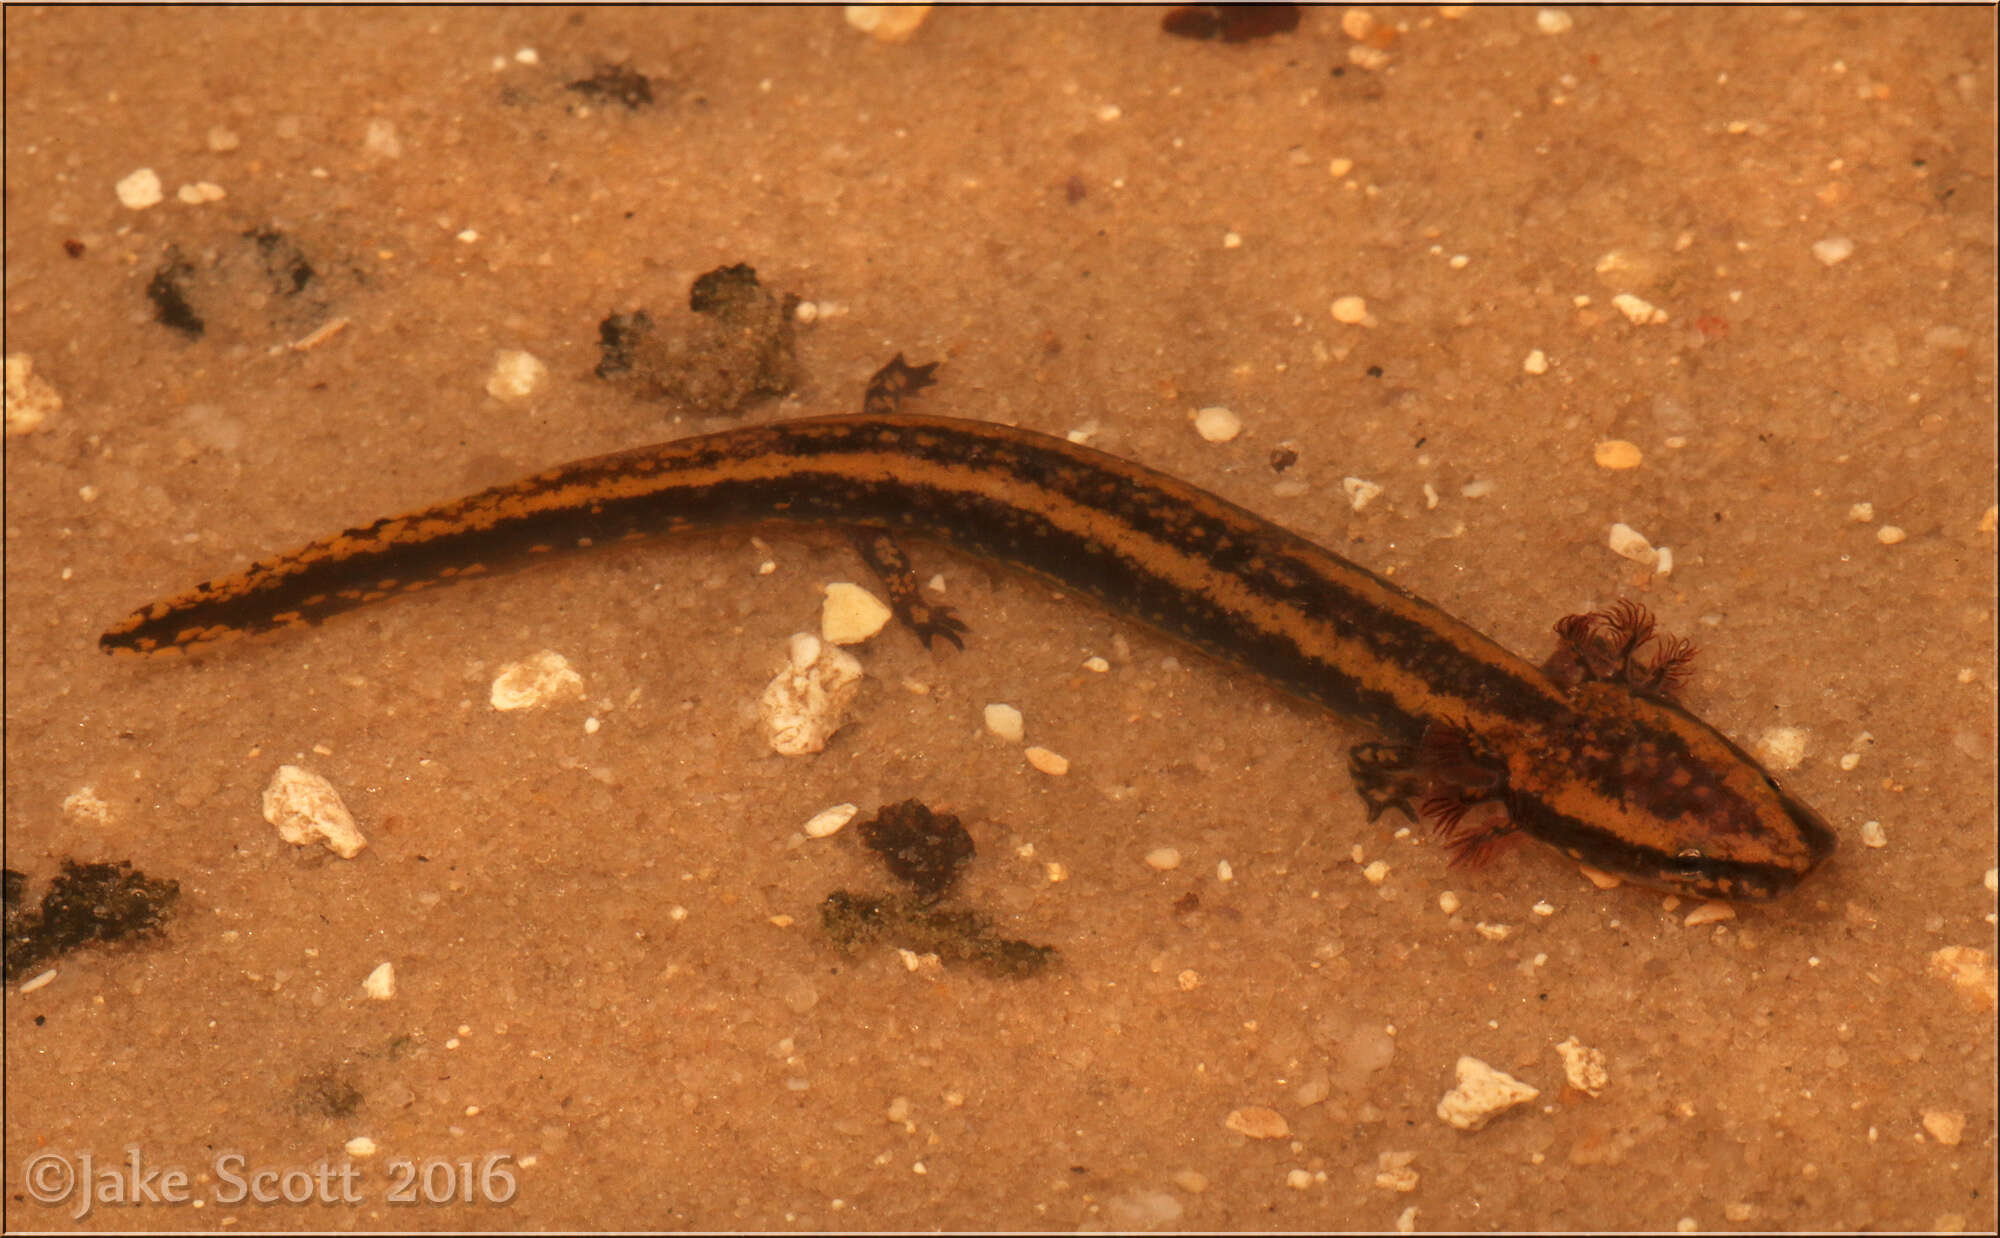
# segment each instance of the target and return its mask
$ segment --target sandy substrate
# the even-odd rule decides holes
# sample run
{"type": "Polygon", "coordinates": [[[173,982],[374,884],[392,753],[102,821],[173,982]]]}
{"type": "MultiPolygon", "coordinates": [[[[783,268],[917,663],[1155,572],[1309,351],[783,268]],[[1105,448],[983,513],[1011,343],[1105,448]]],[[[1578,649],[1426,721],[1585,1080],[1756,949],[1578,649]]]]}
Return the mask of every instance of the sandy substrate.
{"type": "Polygon", "coordinates": [[[905,44],[877,43],[827,11],[6,9],[6,353],[32,358],[41,424],[6,439],[6,863],[43,883],[65,858],[124,861],[181,889],[163,937],[74,953],[6,998],[6,1224],[31,1228],[401,1228],[1984,1229],[1994,1228],[1994,59],[1990,11],[1382,11],[1375,26],[1313,10],[1296,32],[1234,46],[1167,38],[1157,10],[941,10],[905,44]],[[719,534],[574,557],[188,660],[107,659],[96,636],[138,605],[320,536],[587,455],[732,424],[599,381],[599,322],[616,312],[680,322],[695,277],[737,262],[818,310],[798,331],[795,390],[745,409],[750,420],[854,410],[867,376],[896,352],[943,365],[922,409],[1067,433],[1184,477],[1341,550],[1539,660],[1557,617],[1628,595],[1702,647],[1691,705],[1774,763],[1840,832],[1841,853],[1788,899],[1691,927],[1687,902],[1589,884],[1554,852],[1530,844],[1470,872],[1388,816],[1370,826],[1345,772],[1361,730],[1010,570],[918,548],[973,631],[966,651],[931,653],[893,629],[859,651],[868,677],[852,722],[818,757],[773,756],[753,706],[830,581],[867,578],[840,536],[719,534]],[[960,898],[1060,961],[1030,980],[836,950],[817,930],[826,894],[886,883],[849,832],[807,840],[816,811],[918,797],[962,817],[979,848],[960,898]],[[281,840],[259,801],[281,764],[327,778],[370,843],[351,861],[281,840]],[[1465,1055],[1533,1084],[1540,1096],[1468,1134],[1435,1114],[1465,1055]],[[500,668],[548,648],[568,659],[582,693],[533,711],[488,704],[500,668]],[[1070,771],[1052,777],[982,725],[987,703],[1010,703],[1070,771]],[[488,393],[500,355],[519,350],[547,369],[527,395],[488,393]],[[1608,549],[1618,522],[1673,551],[1664,576],[1608,549]],[[162,321],[157,279],[178,265],[202,334],[162,321]],[[1566,1084],[1562,1043],[1602,1052],[1597,1094],[1566,1084]],[[1217,405],[1242,419],[1234,442],[1204,442],[1189,417],[1217,405]],[[261,1187],[339,1202],[244,1202],[239,1178],[261,1187]],[[1637,447],[1637,468],[1598,463],[1610,440],[1637,447]],[[389,962],[394,996],[362,990],[389,962]]]}

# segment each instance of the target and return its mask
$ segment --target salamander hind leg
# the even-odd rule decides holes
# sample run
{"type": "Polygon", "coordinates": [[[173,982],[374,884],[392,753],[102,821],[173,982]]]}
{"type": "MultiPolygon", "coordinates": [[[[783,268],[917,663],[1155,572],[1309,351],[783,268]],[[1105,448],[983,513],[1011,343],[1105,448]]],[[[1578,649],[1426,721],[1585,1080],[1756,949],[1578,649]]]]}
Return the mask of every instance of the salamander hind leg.
{"type": "Polygon", "coordinates": [[[943,638],[959,649],[964,649],[963,635],[970,628],[956,616],[949,606],[924,600],[908,555],[892,535],[884,531],[858,528],[852,535],[856,549],[882,582],[889,595],[890,605],[899,620],[916,634],[928,650],[935,638],[943,638]]]}
{"type": "MultiPolygon", "coordinates": [[[[950,607],[923,599],[909,556],[890,533],[876,528],[855,529],[852,542],[889,593],[891,607],[899,620],[916,634],[928,650],[939,637],[962,650],[968,626],[957,618],[950,607]]],[[[871,378],[861,404],[864,415],[887,415],[896,413],[907,396],[935,384],[933,374],[939,362],[911,367],[899,353],[871,378]]]]}
{"type": "Polygon", "coordinates": [[[921,366],[909,366],[899,353],[871,377],[863,398],[862,412],[870,416],[897,412],[904,398],[915,392],[935,384],[933,374],[939,363],[934,362],[921,366]]]}

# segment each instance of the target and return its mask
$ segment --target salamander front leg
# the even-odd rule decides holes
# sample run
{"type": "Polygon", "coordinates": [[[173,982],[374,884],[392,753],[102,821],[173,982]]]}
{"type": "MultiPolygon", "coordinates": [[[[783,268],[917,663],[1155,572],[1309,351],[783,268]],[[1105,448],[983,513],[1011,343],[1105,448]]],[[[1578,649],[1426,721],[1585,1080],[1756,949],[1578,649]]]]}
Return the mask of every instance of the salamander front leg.
{"type": "Polygon", "coordinates": [[[1418,767],[1418,750],[1411,745],[1370,742],[1356,745],[1349,751],[1349,770],[1356,789],[1368,807],[1368,822],[1374,823],[1384,810],[1394,808],[1414,823],[1420,818],[1416,804],[1427,794],[1418,767]]]}
{"type": "Polygon", "coordinates": [[[1505,766],[1481,748],[1465,728],[1433,722],[1417,744],[1364,743],[1349,750],[1350,775],[1368,808],[1368,819],[1372,824],[1386,808],[1395,808],[1413,822],[1428,822],[1435,836],[1452,851],[1452,865],[1481,866],[1521,833],[1505,811],[1505,766]]]}

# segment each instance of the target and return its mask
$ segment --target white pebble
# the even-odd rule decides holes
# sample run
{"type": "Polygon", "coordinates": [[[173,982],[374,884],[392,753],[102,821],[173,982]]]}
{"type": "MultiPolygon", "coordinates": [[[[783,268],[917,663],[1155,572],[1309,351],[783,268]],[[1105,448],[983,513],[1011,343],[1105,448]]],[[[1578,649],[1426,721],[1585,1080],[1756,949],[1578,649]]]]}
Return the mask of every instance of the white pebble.
{"type": "Polygon", "coordinates": [[[843,803],[821,811],[808,820],[803,827],[803,832],[810,838],[823,838],[832,836],[846,826],[858,812],[857,806],[851,803],[843,803]]]}
{"type": "Polygon", "coordinates": [[[1753,745],[1756,754],[1766,767],[1781,772],[1797,769],[1802,762],[1808,746],[1808,733],[1799,727],[1773,727],[1762,733],[1753,745]]]}
{"type": "Polygon", "coordinates": [[[212,182],[203,181],[182,185],[177,191],[176,197],[184,204],[199,205],[224,199],[227,195],[225,190],[212,182]]]}
{"type": "Polygon", "coordinates": [[[1854,241],[1845,237],[1832,237],[1815,242],[1811,248],[1814,257],[1824,265],[1831,267],[1851,257],[1855,248],[1854,241]]]}
{"type": "Polygon", "coordinates": [[[1448,1124],[1463,1130],[1479,1130],[1502,1111],[1534,1100],[1540,1094],[1537,1089],[1493,1068],[1477,1058],[1461,1055],[1456,1064],[1457,1086],[1440,1100],[1436,1108],[1437,1116],[1448,1124]]]}
{"type": "Polygon", "coordinates": [[[529,352],[517,350],[504,350],[499,352],[485,386],[487,394],[502,399],[516,399],[528,396],[543,384],[548,373],[546,364],[529,352]]]}
{"type": "Polygon", "coordinates": [[[385,961],[372,970],[362,983],[363,991],[370,1000],[384,1001],[392,999],[396,992],[396,981],[393,964],[385,961]]]}
{"type": "Polygon", "coordinates": [[[1611,525],[1606,543],[1614,553],[1629,560],[1650,566],[1657,560],[1657,551],[1643,534],[1621,522],[1611,525]]]}
{"type": "Polygon", "coordinates": [[[6,355],[4,364],[6,433],[10,435],[28,434],[40,427],[48,417],[61,411],[63,404],[61,397],[47,380],[33,373],[34,362],[31,355],[23,352],[6,355]]]}
{"type": "Polygon", "coordinates": [[[61,811],[65,817],[95,827],[102,827],[112,825],[116,817],[110,805],[97,793],[93,785],[85,785],[66,797],[61,804],[61,811]]]}
{"type": "Polygon", "coordinates": [[[1019,743],[1024,737],[1024,717],[1016,707],[1002,703],[990,703],[983,708],[983,718],[985,726],[989,733],[1009,742],[1019,743]]]}
{"type": "Polygon", "coordinates": [[[304,845],[318,840],[341,857],[352,859],[368,844],[333,786],[325,779],[295,765],[282,765],[262,794],[262,814],[289,844],[304,845]]]}
{"type": "Polygon", "coordinates": [[[152,207],[163,200],[162,186],[158,175],[149,167],[141,167],[116,183],[115,192],[120,203],[129,209],[140,210],[152,207]]]}
{"type": "Polygon", "coordinates": [[[1342,488],[1353,510],[1359,512],[1382,493],[1383,489],[1379,484],[1356,477],[1349,476],[1342,479],[1342,488]]]}
{"type": "Polygon", "coordinates": [[[847,711],[858,694],[863,672],[860,662],[847,652],[807,634],[795,634],[788,643],[789,665],[768,683],[758,702],[760,723],[768,745],[781,755],[803,755],[820,752],[845,720],[847,711]]]}
{"type": "Polygon", "coordinates": [[[1613,305],[1635,325],[1655,325],[1669,321],[1667,313],[1643,298],[1630,294],[1620,294],[1612,298],[1613,305]]]}
{"type": "Polygon", "coordinates": [[[543,707],[565,698],[580,697],[584,694],[584,682],[563,656],[553,650],[543,650],[522,661],[504,665],[490,686],[489,699],[493,709],[504,711],[543,707]]]}
{"type": "Polygon", "coordinates": [[[386,158],[400,158],[403,150],[393,122],[383,118],[374,118],[369,121],[365,129],[364,148],[368,153],[386,158]]]}
{"type": "Polygon", "coordinates": [[[1198,410],[1193,418],[1196,431],[1205,440],[1211,442],[1227,442],[1237,437],[1242,429],[1241,419],[1229,408],[1218,406],[1210,406],[1198,410]]]}

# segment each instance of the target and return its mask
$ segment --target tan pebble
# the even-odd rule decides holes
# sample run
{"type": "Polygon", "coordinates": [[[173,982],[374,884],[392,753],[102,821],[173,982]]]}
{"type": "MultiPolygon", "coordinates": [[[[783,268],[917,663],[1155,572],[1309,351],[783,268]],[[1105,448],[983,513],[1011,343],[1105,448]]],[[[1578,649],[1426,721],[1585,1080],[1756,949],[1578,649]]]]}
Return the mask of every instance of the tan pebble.
{"type": "Polygon", "coordinates": [[[1967,1119],[1962,1112],[1938,1110],[1927,1110],[1922,1114],[1921,1123],[1926,1133],[1938,1142],[1947,1146],[1957,1146],[1962,1140],[1967,1119]]]}
{"type": "Polygon", "coordinates": [[[1145,855],[1145,862],[1155,870],[1166,871],[1178,868],[1181,862],[1181,855],[1177,849],[1170,847],[1154,848],[1145,855]]]}
{"type": "Polygon", "coordinates": [[[851,645],[870,639],[881,631],[893,616],[892,609],[866,589],[849,582],[834,582],[826,586],[821,618],[821,637],[834,645],[851,645]]]}
{"type": "Polygon", "coordinates": [[[1255,1139],[1275,1139],[1287,1137],[1290,1133],[1288,1124],[1282,1115],[1267,1107],[1246,1107],[1231,1111],[1226,1117],[1224,1124],[1227,1129],[1255,1139]]]}
{"type": "Polygon", "coordinates": [[[1621,877],[1585,864],[1579,864],[1578,867],[1585,879],[1598,889],[1607,890],[1620,887],[1624,884],[1621,877]]]}
{"type": "Polygon", "coordinates": [[[1625,470],[1638,467],[1643,461],[1643,453],[1639,447],[1627,440],[1606,440],[1596,444],[1593,450],[1594,461],[1599,467],[1611,470],[1625,470]]]}
{"type": "Polygon", "coordinates": [[[1569,1086],[1595,1098],[1608,1086],[1608,1070],[1603,1050],[1585,1047],[1573,1035],[1554,1047],[1563,1062],[1566,1080],[1569,1086]]]}
{"type": "Polygon", "coordinates": [[[1989,955],[1982,949],[1965,946],[1947,946],[1934,951],[1928,958],[1928,971],[1932,976],[1946,980],[1971,1008],[1991,1013],[2000,997],[2000,978],[1989,955]]]}
{"type": "Polygon", "coordinates": [[[1737,914],[1733,906],[1726,902],[1716,901],[1707,901],[1696,907],[1683,920],[1684,927],[1692,928],[1735,919],[1737,914]]]}
{"type": "Polygon", "coordinates": [[[1068,772],[1070,765],[1069,761],[1061,755],[1043,747],[1029,747],[1024,750],[1023,754],[1030,764],[1039,771],[1052,776],[1062,776],[1068,772]]]}
{"type": "Polygon", "coordinates": [[[930,14],[929,4],[849,4],[843,9],[848,25],[879,42],[908,42],[930,14]]]}

